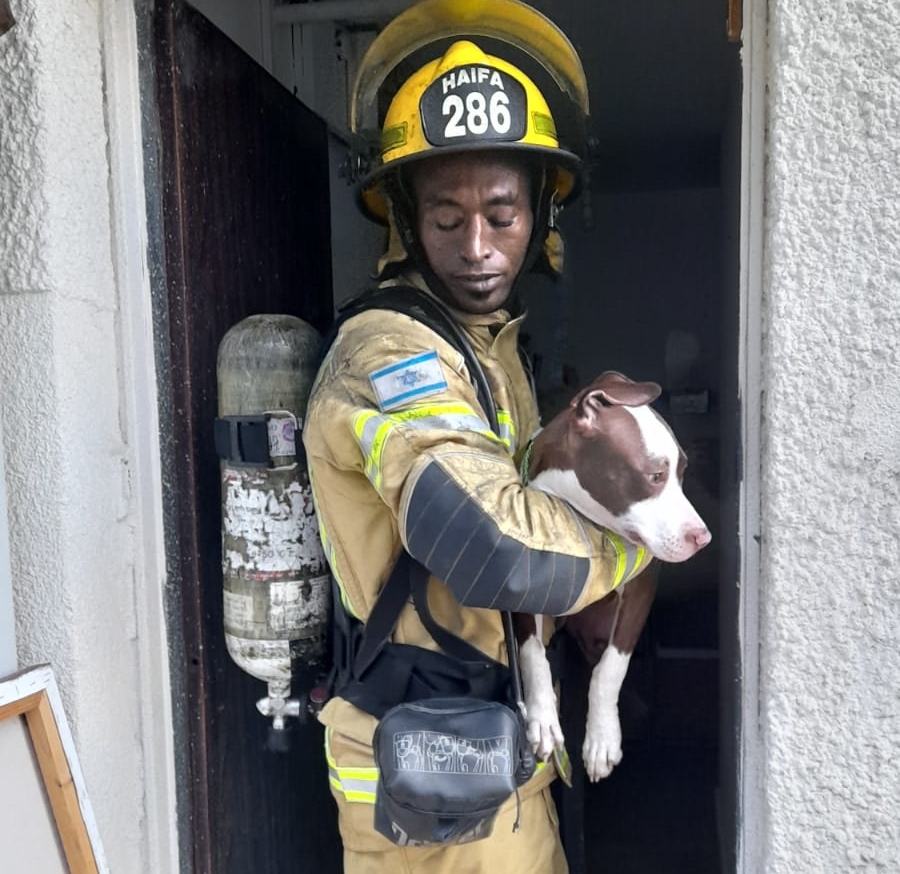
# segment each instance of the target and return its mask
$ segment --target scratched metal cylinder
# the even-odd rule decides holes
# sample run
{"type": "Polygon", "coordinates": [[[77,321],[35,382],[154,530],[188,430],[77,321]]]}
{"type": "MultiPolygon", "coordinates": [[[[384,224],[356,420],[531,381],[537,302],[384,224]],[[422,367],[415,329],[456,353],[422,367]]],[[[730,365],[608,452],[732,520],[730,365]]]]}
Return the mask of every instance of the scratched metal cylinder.
{"type": "Polygon", "coordinates": [[[271,684],[289,684],[294,664],[316,665],[324,656],[330,605],[330,576],[320,540],[307,469],[298,460],[294,447],[299,445],[308,397],[318,362],[321,337],[310,325],[295,317],[276,313],[250,316],[233,326],[220,341],[217,358],[218,407],[220,417],[267,415],[270,465],[252,465],[227,461],[221,462],[222,515],[222,560],[224,591],[224,629],[228,651],[235,662],[250,675],[271,684]]]}

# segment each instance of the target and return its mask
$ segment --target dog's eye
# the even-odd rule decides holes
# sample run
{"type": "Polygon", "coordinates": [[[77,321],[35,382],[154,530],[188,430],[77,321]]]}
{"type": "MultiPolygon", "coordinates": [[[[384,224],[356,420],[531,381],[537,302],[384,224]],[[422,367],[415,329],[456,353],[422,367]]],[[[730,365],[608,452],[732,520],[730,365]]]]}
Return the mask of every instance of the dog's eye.
{"type": "Polygon", "coordinates": [[[655,472],[650,474],[650,479],[651,483],[656,484],[661,484],[664,480],[664,472],[655,472]]]}

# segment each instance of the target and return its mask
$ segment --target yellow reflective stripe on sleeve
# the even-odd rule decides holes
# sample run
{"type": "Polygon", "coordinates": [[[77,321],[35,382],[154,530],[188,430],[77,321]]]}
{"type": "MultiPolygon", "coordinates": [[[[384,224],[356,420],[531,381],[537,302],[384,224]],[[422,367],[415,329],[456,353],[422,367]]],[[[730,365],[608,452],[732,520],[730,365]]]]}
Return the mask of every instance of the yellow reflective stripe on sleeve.
{"type": "Polygon", "coordinates": [[[340,598],[341,605],[345,612],[353,618],[359,618],[357,612],[355,611],[344,586],[338,575],[332,569],[336,566],[335,561],[335,554],[332,548],[326,554],[332,570],[332,576],[337,585],[340,598]]]}
{"type": "Polygon", "coordinates": [[[381,465],[384,446],[389,435],[394,428],[403,427],[418,429],[432,429],[475,432],[496,441],[506,442],[493,433],[468,404],[448,403],[421,406],[389,414],[383,414],[374,410],[366,410],[355,415],[353,425],[354,433],[363,453],[365,474],[374,487],[380,491],[382,476],[381,465]]]}
{"type": "Polygon", "coordinates": [[[629,579],[644,566],[647,555],[646,550],[633,544],[611,531],[607,531],[607,535],[617,551],[617,561],[614,580],[614,588],[629,579]]]}
{"type": "Polygon", "coordinates": [[[376,490],[380,491],[381,481],[380,459],[385,440],[392,426],[389,417],[385,417],[372,410],[368,410],[356,415],[354,419],[354,431],[356,438],[362,449],[365,463],[365,474],[376,490]]]}
{"type": "MultiPolygon", "coordinates": [[[[342,604],[347,612],[352,616],[358,618],[347,595],[341,579],[337,571],[336,553],[323,524],[321,516],[318,516],[318,534],[324,551],[331,575],[338,587],[342,604]]],[[[313,492],[313,499],[315,505],[315,481],[311,471],[309,471],[310,481],[313,492]]]]}
{"type": "Polygon", "coordinates": [[[416,407],[394,413],[391,417],[398,422],[407,422],[414,423],[418,420],[434,420],[434,424],[427,424],[428,428],[436,425],[453,430],[467,430],[482,431],[486,430],[486,423],[467,403],[453,403],[431,404],[416,407]]]}
{"type": "Polygon", "coordinates": [[[497,413],[500,432],[500,438],[507,448],[510,454],[514,454],[516,450],[516,429],[511,414],[505,410],[498,410],[497,413]]]}
{"type": "Polygon", "coordinates": [[[325,738],[325,753],[328,766],[330,785],[337,791],[343,794],[347,802],[353,802],[374,804],[379,770],[375,767],[341,767],[337,765],[330,748],[331,729],[326,727],[325,738]]]}
{"type": "Polygon", "coordinates": [[[336,570],[337,566],[336,555],[333,545],[327,535],[320,516],[319,521],[319,536],[324,551],[331,575],[338,587],[341,603],[346,611],[353,617],[358,618],[358,616],[351,604],[339,575],[336,570]]]}

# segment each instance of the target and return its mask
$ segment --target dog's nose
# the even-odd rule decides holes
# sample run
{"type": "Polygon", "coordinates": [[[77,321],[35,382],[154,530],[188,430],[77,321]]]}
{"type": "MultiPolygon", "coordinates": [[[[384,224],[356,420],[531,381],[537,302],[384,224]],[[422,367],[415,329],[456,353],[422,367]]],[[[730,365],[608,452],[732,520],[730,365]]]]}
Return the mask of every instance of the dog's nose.
{"type": "Polygon", "coordinates": [[[696,550],[702,549],[711,542],[711,532],[704,526],[698,526],[688,530],[686,537],[694,546],[696,550]]]}

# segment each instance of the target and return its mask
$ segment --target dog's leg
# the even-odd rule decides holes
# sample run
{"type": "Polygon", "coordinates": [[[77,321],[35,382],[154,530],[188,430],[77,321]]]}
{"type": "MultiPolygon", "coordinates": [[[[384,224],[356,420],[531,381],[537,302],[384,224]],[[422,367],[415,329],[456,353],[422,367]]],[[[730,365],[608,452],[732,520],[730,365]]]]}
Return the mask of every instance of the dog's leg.
{"type": "Polygon", "coordinates": [[[547,761],[554,749],[563,747],[564,739],[559,720],[557,704],[550,667],[542,640],[542,616],[517,618],[516,622],[517,638],[525,640],[520,643],[520,661],[525,700],[526,733],[535,755],[542,761],[547,761]],[[532,624],[530,629],[526,628],[530,619],[532,624]]]}
{"type": "MultiPolygon", "coordinates": [[[[618,694],[627,672],[631,654],[622,654],[611,640],[592,672],[588,697],[588,716],[582,754],[587,775],[592,782],[607,777],[621,760],[621,729],[618,714],[618,694]]],[[[621,594],[618,599],[613,631],[613,636],[621,609],[622,598],[621,594]]]]}
{"type": "Polygon", "coordinates": [[[593,671],[589,690],[588,715],[585,738],[582,752],[588,777],[593,782],[608,776],[622,758],[622,737],[618,709],[619,694],[631,657],[649,613],[656,590],[658,571],[655,562],[622,587],[609,644],[593,671]]]}

